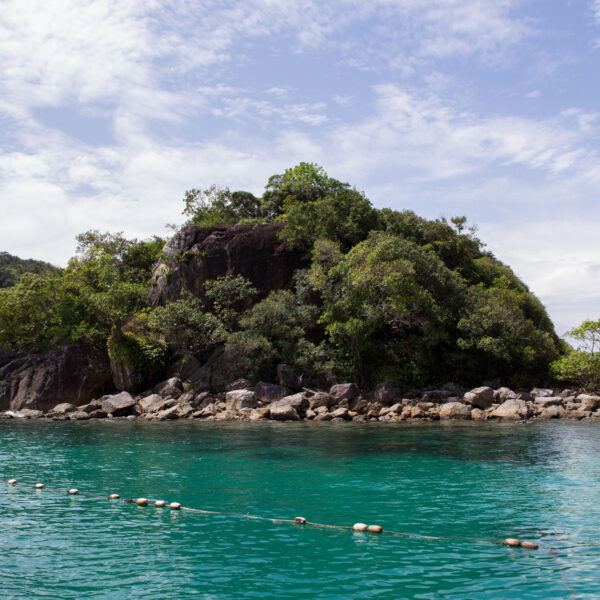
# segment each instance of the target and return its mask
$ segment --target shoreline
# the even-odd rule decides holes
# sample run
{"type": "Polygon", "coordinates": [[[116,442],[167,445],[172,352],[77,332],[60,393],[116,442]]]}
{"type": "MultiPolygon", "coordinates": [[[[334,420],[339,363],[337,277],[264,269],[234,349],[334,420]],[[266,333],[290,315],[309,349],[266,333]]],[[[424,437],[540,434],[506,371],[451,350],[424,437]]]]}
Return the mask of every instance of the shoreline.
{"type": "Polygon", "coordinates": [[[514,391],[507,387],[494,388],[483,386],[467,391],[452,383],[437,389],[417,390],[401,393],[393,384],[381,383],[372,392],[361,393],[354,383],[333,385],[328,392],[304,389],[295,393],[281,385],[262,383],[220,393],[185,391],[183,382],[178,378],[172,378],[157,385],[153,390],[134,396],[127,392],[107,395],[80,406],[66,402],[59,403],[47,411],[29,408],[0,412],[0,419],[36,419],[58,421],[84,421],[98,419],[158,422],[180,420],[204,421],[295,422],[303,421],[318,422],[324,421],[366,423],[441,422],[464,421],[493,422],[529,422],[552,420],[600,421],[600,396],[567,389],[560,391],[547,388],[514,391]]]}

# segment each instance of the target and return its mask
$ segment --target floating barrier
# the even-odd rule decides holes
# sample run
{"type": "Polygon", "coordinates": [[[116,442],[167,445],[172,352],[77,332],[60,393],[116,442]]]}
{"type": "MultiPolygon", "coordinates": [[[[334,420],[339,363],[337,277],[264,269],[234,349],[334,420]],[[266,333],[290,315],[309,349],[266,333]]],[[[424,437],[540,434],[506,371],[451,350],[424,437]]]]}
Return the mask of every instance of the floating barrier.
{"type": "MultiPolygon", "coordinates": [[[[134,503],[138,506],[146,506],[151,502],[156,507],[168,507],[174,510],[180,510],[207,515],[225,515],[254,520],[268,521],[272,523],[286,523],[313,527],[391,535],[426,540],[435,540],[456,541],[483,544],[502,545],[510,547],[520,547],[526,549],[538,549],[538,544],[530,541],[521,541],[515,538],[508,538],[503,541],[483,540],[456,537],[436,536],[429,536],[417,534],[398,532],[383,529],[380,525],[369,525],[358,522],[351,526],[334,525],[311,522],[305,518],[298,516],[293,519],[283,519],[220,511],[212,511],[182,506],[179,502],[172,502],[168,504],[163,500],[157,500],[151,501],[145,498],[141,497],[135,500],[128,498],[123,499],[123,503],[134,503]]],[[[114,500],[120,499],[120,495],[116,493],[105,495],[81,492],[74,488],[66,490],[47,488],[41,483],[32,484],[20,483],[15,479],[9,479],[6,483],[12,486],[19,486],[45,490],[49,492],[77,495],[81,495],[89,497],[114,500]]]]}

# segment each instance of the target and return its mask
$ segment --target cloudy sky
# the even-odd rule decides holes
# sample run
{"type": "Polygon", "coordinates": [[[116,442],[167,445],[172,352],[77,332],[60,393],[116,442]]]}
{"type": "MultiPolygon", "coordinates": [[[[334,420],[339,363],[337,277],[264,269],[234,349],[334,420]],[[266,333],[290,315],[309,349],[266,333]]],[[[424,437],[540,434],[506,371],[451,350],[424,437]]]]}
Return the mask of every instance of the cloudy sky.
{"type": "Polygon", "coordinates": [[[409,208],[426,217],[466,215],[495,255],[512,266],[545,303],[561,334],[584,318],[600,318],[600,68],[600,0],[116,0],[1,0],[0,27],[0,250],[64,265],[75,248],[74,234],[91,228],[125,232],[130,236],[166,235],[165,223],[181,223],[182,198],[186,189],[218,184],[260,193],[268,177],[304,160],[321,164],[331,176],[357,185],[378,207],[409,208]]]}

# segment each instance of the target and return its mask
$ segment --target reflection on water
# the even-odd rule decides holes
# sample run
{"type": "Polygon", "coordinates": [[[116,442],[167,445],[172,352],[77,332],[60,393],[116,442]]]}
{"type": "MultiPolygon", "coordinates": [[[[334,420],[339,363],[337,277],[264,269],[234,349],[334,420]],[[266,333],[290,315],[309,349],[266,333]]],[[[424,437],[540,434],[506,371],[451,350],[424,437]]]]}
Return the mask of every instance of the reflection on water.
{"type": "Polygon", "coordinates": [[[176,500],[193,507],[287,518],[301,515],[315,521],[349,525],[359,520],[399,531],[494,540],[516,535],[541,543],[538,552],[466,544],[406,539],[279,525],[223,516],[204,516],[0,486],[3,559],[0,574],[8,598],[321,598],[418,598],[425,599],[508,598],[536,598],[566,598],[569,592],[548,548],[555,548],[565,575],[583,599],[600,597],[597,572],[600,512],[600,428],[596,423],[492,424],[405,424],[142,423],[120,422],[54,423],[0,421],[0,462],[3,478],[17,477],[25,481],[43,481],[49,486],[176,500]]]}

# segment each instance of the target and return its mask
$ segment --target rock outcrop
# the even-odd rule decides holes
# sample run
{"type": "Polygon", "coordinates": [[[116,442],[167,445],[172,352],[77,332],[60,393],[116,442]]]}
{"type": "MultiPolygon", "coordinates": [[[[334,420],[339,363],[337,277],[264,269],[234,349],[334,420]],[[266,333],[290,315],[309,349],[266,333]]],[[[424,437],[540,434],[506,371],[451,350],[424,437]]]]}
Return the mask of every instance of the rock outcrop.
{"type": "Polygon", "coordinates": [[[296,269],[303,264],[303,252],[288,250],[278,235],[283,227],[280,223],[256,226],[248,225],[230,225],[210,227],[190,226],[183,228],[165,245],[161,262],[155,268],[149,293],[149,303],[154,306],[177,299],[183,290],[187,290],[199,298],[203,298],[205,281],[227,275],[241,275],[249,279],[262,297],[272,290],[287,287],[296,269]]]}
{"type": "Polygon", "coordinates": [[[103,351],[84,345],[72,345],[41,354],[17,354],[4,351],[0,354],[0,410],[13,410],[30,409],[47,411],[61,402],[68,402],[78,406],[85,404],[94,398],[99,397],[113,389],[111,373],[108,358],[103,351]]]}

